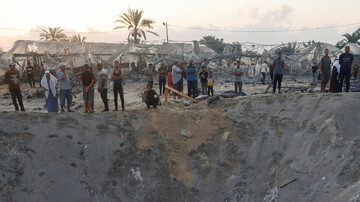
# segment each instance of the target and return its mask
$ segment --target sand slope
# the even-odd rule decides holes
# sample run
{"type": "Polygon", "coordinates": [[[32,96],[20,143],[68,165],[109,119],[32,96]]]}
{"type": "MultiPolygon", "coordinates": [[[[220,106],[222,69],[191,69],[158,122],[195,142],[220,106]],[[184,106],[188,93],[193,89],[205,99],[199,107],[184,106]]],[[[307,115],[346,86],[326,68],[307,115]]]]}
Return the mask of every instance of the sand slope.
{"type": "Polygon", "coordinates": [[[124,112],[87,115],[76,113],[62,114],[24,113],[2,112],[0,116],[0,201],[360,201],[360,125],[359,102],[360,94],[352,93],[335,95],[301,94],[263,95],[220,100],[211,104],[205,101],[187,108],[170,104],[157,110],[137,110],[124,112]],[[180,135],[182,130],[192,133],[193,138],[187,138],[180,135]],[[280,187],[296,179],[285,187],[280,187]]]}

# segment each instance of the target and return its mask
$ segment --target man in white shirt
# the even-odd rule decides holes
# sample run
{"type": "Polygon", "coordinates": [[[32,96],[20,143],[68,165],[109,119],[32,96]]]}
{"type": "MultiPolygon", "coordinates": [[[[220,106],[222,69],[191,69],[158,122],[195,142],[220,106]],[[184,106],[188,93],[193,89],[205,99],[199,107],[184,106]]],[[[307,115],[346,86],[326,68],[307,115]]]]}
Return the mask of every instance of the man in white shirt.
{"type": "Polygon", "coordinates": [[[103,101],[105,108],[102,112],[106,112],[109,111],[108,100],[107,96],[108,82],[108,76],[107,72],[103,67],[101,63],[99,63],[97,64],[98,74],[98,92],[100,93],[102,101],[103,101]]]}
{"type": "Polygon", "coordinates": [[[261,79],[261,81],[264,86],[265,84],[266,75],[267,71],[267,67],[268,67],[265,61],[264,60],[261,66],[262,81],[261,79]]]}

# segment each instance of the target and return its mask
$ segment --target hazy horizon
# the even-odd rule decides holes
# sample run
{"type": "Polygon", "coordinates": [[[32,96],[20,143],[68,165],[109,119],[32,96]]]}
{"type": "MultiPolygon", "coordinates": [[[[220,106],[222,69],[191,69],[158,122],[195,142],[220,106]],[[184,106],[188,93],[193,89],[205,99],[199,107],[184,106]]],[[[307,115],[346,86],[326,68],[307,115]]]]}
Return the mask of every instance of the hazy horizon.
{"type": "MultiPolygon", "coordinates": [[[[308,0],[301,1],[295,0],[282,1],[276,0],[237,0],[209,1],[202,0],[194,1],[187,0],[170,2],[164,0],[150,1],[139,0],[135,2],[128,0],[119,2],[114,0],[94,1],[76,1],[64,0],[58,5],[49,5],[47,0],[23,1],[8,1],[0,0],[1,4],[0,11],[3,20],[0,24],[0,47],[6,51],[12,47],[14,41],[22,39],[27,40],[40,40],[39,33],[35,32],[47,27],[62,27],[69,37],[79,31],[82,36],[86,36],[88,42],[114,42],[127,41],[127,30],[120,32],[113,32],[113,28],[119,24],[114,22],[119,14],[126,12],[128,8],[145,10],[144,18],[149,18],[156,21],[154,32],[158,33],[159,37],[148,34],[148,40],[166,40],[165,27],[161,24],[166,21],[171,25],[209,29],[226,30],[282,30],[312,28],[332,26],[356,23],[360,23],[360,15],[357,9],[360,5],[360,1],[356,2],[348,0],[339,1],[329,0],[319,0],[315,2],[308,0]],[[8,30],[2,28],[20,29],[22,30],[8,30]]],[[[227,42],[250,42],[268,44],[277,44],[283,42],[314,40],[334,44],[342,39],[342,34],[354,32],[360,25],[357,25],[310,31],[271,33],[247,33],[198,30],[169,26],[169,39],[173,41],[185,41],[200,40],[203,36],[212,35],[223,39],[227,42]]]]}

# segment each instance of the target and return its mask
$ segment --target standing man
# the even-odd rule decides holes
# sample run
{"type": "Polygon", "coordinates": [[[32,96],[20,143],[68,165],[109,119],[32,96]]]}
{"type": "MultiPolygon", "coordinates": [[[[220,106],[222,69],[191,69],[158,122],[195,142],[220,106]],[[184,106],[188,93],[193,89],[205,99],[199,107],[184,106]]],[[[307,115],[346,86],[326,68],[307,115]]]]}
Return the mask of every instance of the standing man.
{"type": "Polygon", "coordinates": [[[120,96],[122,109],[123,111],[125,110],[124,97],[123,87],[122,83],[124,76],[124,70],[122,69],[120,69],[120,63],[117,61],[115,61],[114,64],[115,68],[112,73],[111,76],[111,80],[113,80],[113,87],[114,97],[115,107],[114,111],[118,111],[118,101],[117,103],[118,93],[120,96]]]}
{"type": "Polygon", "coordinates": [[[5,82],[7,82],[9,86],[9,91],[11,95],[13,104],[15,106],[15,110],[18,111],[19,111],[19,106],[20,104],[20,107],[21,111],[25,111],[23,103],[22,98],[20,87],[21,86],[20,81],[20,75],[18,70],[16,70],[15,65],[15,63],[11,62],[9,65],[10,69],[5,74],[5,82]],[[19,104],[18,106],[17,102],[17,100],[19,104]]]}
{"type": "Polygon", "coordinates": [[[81,75],[81,79],[83,86],[83,97],[84,101],[85,109],[84,113],[92,113],[92,102],[94,99],[94,90],[95,78],[94,74],[90,71],[90,68],[88,64],[85,64],[84,67],[84,71],[81,75]]]}
{"type": "Polygon", "coordinates": [[[59,63],[58,67],[59,69],[56,74],[57,76],[58,82],[60,89],[60,101],[61,113],[65,112],[64,108],[65,106],[65,99],[67,102],[67,111],[69,112],[73,112],[70,108],[72,104],[72,103],[71,84],[69,76],[67,72],[66,71],[66,64],[64,63],[59,63]]]}
{"type": "Polygon", "coordinates": [[[181,81],[180,79],[181,85],[180,83],[181,91],[179,91],[183,93],[183,87],[184,81],[183,83],[186,72],[186,70],[184,66],[183,62],[180,62],[179,68],[180,68],[182,72],[181,75],[181,81]]]}
{"type": "Polygon", "coordinates": [[[147,84],[145,94],[144,92],[145,102],[146,104],[148,109],[150,109],[151,104],[155,109],[157,109],[157,105],[160,104],[161,104],[160,96],[156,93],[156,91],[151,88],[150,84],[147,84]],[[156,98],[155,96],[156,94],[156,98]]]}
{"type": "Polygon", "coordinates": [[[201,65],[201,69],[203,67],[205,67],[205,72],[208,72],[208,66],[207,68],[208,63],[207,65],[208,60],[209,59],[205,58],[202,63],[201,65]]]}
{"type": "MultiPolygon", "coordinates": [[[[181,92],[181,75],[182,71],[179,67],[179,64],[176,60],[175,63],[172,69],[172,77],[174,85],[174,89],[175,89],[180,92],[181,92]]],[[[174,93],[174,99],[176,99],[176,93],[174,93]]],[[[178,95],[179,97],[180,99],[180,95],[178,95]]]]}
{"type": "Polygon", "coordinates": [[[261,66],[262,81],[261,79],[261,81],[264,86],[265,84],[266,75],[267,71],[267,65],[265,61],[264,60],[261,66]]]}
{"type": "Polygon", "coordinates": [[[158,69],[159,77],[159,84],[160,96],[165,93],[165,89],[167,73],[167,69],[165,65],[165,62],[162,62],[160,68],[158,69]]]}
{"type": "Polygon", "coordinates": [[[236,66],[233,70],[233,74],[235,77],[235,94],[239,95],[242,91],[242,86],[243,82],[242,78],[244,74],[243,70],[240,65],[240,61],[237,61],[236,66]],[[239,92],[238,90],[239,88],[239,92]]]}
{"type": "Polygon", "coordinates": [[[30,88],[35,88],[34,72],[34,68],[31,65],[29,61],[27,63],[26,70],[30,86],[32,87],[30,88]]]}
{"type": "Polygon", "coordinates": [[[106,112],[109,111],[108,100],[107,96],[108,86],[108,74],[106,70],[103,67],[101,63],[99,63],[97,64],[98,74],[98,91],[100,94],[102,100],[104,104],[105,108],[102,112],[106,112]]]}
{"type": "Polygon", "coordinates": [[[193,65],[193,60],[191,60],[190,59],[189,64],[186,69],[186,74],[188,89],[188,96],[191,96],[192,93],[193,97],[194,98],[195,98],[197,93],[197,88],[196,67],[197,66],[193,65]]]}
{"type": "Polygon", "coordinates": [[[318,67],[316,62],[314,62],[314,65],[312,67],[313,83],[316,84],[317,83],[318,77],[317,73],[318,71],[318,67]]]}
{"type": "Polygon", "coordinates": [[[346,46],[345,49],[345,53],[341,54],[339,58],[339,61],[340,65],[341,65],[339,78],[340,82],[339,89],[341,93],[342,91],[342,89],[344,77],[345,77],[346,87],[346,92],[349,92],[350,88],[351,67],[353,63],[354,57],[350,52],[350,46],[346,46]]]}
{"type": "Polygon", "coordinates": [[[321,84],[321,92],[324,93],[325,91],[326,86],[330,79],[331,65],[331,60],[329,56],[328,57],[329,51],[329,49],[325,49],[325,56],[321,59],[320,66],[321,84]]]}
{"type": "Polygon", "coordinates": [[[145,76],[147,77],[148,85],[149,83],[152,89],[153,87],[153,77],[154,73],[153,69],[153,65],[151,63],[149,64],[147,69],[145,69],[145,76]]]}
{"type": "Polygon", "coordinates": [[[278,52],[277,60],[276,58],[273,62],[273,72],[274,77],[273,82],[273,93],[277,92],[276,91],[276,86],[278,82],[278,92],[280,95],[281,91],[281,84],[283,77],[283,71],[285,64],[285,63],[282,59],[282,53],[280,52],[278,52]]]}
{"type": "Polygon", "coordinates": [[[49,70],[46,70],[41,82],[41,85],[45,91],[45,97],[46,105],[48,112],[53,113],[58,113],[58,109],[59,109],[58,105],[57,88],[57,84],[58,82],[56,78],[51,74],[49,70]]]}
{"type": "Polygon", "coordinates": [[[202,70],[199,74],[200,80],[201,80],[202,92],[203,95],[207,94],[208,80],[208,72],[205,71],[205,67],[203,65],[202,70]]]}

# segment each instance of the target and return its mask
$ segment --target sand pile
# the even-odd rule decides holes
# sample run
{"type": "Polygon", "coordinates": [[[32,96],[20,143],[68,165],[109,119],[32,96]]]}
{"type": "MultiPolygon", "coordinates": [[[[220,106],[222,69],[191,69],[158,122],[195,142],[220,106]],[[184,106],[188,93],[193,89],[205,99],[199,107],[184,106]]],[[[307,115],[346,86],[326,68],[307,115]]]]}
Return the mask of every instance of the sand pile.
{"type": "Polygon", "coordinates": [[[222,99],[211,104],[206,101],[186,107],[172,104],[160,107],[159,110],[146,110],[142,108],[116,113],[99,113],[88,115],[73,113],[52,115],[41,113],[24,113],[2,112],[0,118],[0,201],[360,201],[360,125],[359,102],[360,94],[352,93],[334,95],[304,94],[261,95],[231,99],[222,99]]]}

